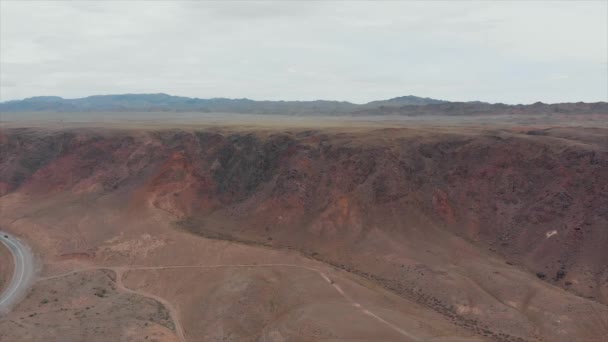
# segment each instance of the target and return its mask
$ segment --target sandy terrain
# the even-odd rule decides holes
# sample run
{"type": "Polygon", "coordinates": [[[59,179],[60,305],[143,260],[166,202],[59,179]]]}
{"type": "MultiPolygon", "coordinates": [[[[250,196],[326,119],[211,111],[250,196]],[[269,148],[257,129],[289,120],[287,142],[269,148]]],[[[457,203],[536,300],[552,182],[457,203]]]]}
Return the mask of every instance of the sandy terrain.
{"type": "MultiPolygon", "coordinates": [[[[343,339],[362,337],[369,339],[379,338],[396,341],[407,340],[397,329],[405,329],[421,339],[439,336],[460,336],[472,341],[480,340],[470,333],[452,325],[439,315],[429,311],[415,303],[406,301],[359,279],[364,285],[359,284],[341,271],[302,257],[297,253],[206,239],[176,230],[162,222],[152,221],[119,231],[108,229],[104,234],[111,238],[101,240],[94,258],[88,258],[76,253],[68,255],[54,251],[55,256],[47,259],[46,270],[33,292],[55,293],[59,303],[77,301],[74,291],[68,291],[75,279],[92,292],[100,288],[116,290],[122,283],[125,289],[116,292],[137,294],[143,298],[160,298],[177,311],[175,319],[182,327],[187,341],[204,341],[220,339],[224,336],[230,340],[316,340],[320,338],[343,339]],[[104,282],[97,278],[81,278],[77,277],[99,267],[116,271],[124,277],[121,282],[104,282]],[[357,307],[335,289],[334,285],[344,287],[344,293],[358,303],[357,307]],[[381,321],[369,315],[364,310],[380,314],[381,321]],[[331,279],[331,284],[314,270],[318,270],[331,279]],[[424,324],[427,320],[435,323],[431,325],[424,324]],[[57,289],[63,285],[63,292],[57,289]]],[[[35,325],[36,319],[46,320],[45,316],[28,316],[45,308],[38,299],[32,300],[30,295],[26,302],[15,309],[12,315],[22,316],[26,323],[35,325]]],[[[28,220],[20,220],[18,225],[21,232],[28,232],[28,240],[42,246],[47,239],[59,240],[59,236],[36,234],[37,224],[30,227],[28,220]]],[[[88,338],[102,340],[104,336],[97,336],[93,330],[86,332],[88,338]]],[[[87,307],[96,308],[99,304],[87,302],[87,307]]],[[[152,323],[153,316],[139,315],[152,323]]],[[[107,279],[116,279],[114,273],[107,279]]]]}
{"type": "Polygon", "coordinates": [[[606,202],[608,142],[605,128],[498,126],[492,129],[469,126],[366,127],[362,125],[331,127],[170,127],[150,125],[144,129],[116,129],[111,127],[21,128],[11,123],[0,134],[4,147],[0,167],[0,226],[28,242],[44,265],[28,297],[7,316],[0,317],[0,337],[16,341],[38,341],[43,335],[53,340],[121,341],[134,340],[185,341],[314,341],[318,340],[455,341],[600,341],[608,332],[608,259],[604,246],[608,240],[606,202]]]}
{"type": "Polygon", "coordinates": [[[27,298],[11,313],[0,320],[0,339],[8,341],[142,341],[178,341],[174,333],[174,326],[165,307],[151,299],[119,291],[112,280],[113,274],[101,271],[89,271],[54,280],[40,280],[34,287],[27,298]]]}

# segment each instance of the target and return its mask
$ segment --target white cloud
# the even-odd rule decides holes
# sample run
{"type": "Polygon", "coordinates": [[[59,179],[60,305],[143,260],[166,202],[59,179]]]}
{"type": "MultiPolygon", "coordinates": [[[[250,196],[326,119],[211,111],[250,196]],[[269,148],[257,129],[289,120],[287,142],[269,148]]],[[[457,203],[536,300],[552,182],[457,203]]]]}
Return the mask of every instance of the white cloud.
{"type": "Polygon", "coordinates": [[[608,2],[286,2],[100,1],[94,2],[0,1],[0,101],[38,95],[72,97],[110,93],[165,92],[178,95],[204,97],[247,97],[257,99],[333,99],[360,102],[410,94],[454,100],[478,100],[515,103],[608,100],[608,2]],[[569,77],[556,80],[555,75],[569,77]]]}

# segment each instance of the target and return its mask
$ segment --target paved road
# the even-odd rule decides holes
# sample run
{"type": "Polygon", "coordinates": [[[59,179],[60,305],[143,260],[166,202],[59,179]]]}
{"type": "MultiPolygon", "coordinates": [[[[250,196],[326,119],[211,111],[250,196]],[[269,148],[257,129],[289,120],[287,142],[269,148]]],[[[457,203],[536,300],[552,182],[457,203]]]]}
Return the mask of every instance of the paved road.
{"type": "Polygon", "coordinates": [[[13,276],[8,286],[4,292],[0,293],[0,313],[7,313],[26,293],[33,281],[35,272],[34,257],[29,248],[17,238],[7,233],[0,231],[0,241],[9,249],[13,256],[14,264],[14,269],[13,276]]]}

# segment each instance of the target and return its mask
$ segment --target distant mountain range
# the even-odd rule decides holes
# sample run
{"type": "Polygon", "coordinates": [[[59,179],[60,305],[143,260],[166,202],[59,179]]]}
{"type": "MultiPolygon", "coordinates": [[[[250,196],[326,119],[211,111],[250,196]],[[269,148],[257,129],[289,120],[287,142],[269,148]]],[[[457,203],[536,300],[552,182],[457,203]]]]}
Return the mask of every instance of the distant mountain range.
{"type": "Polygon", "coordinates": [[[61,111],[65,112],[130,111],[148,112],[153,111],[174,111],[247,113],[266,114],[329,114],[348,113],[363,109],[372,109],[388,106],[420,105],[444,103],[444,101],[413,96],[403,96],[384,101],[376,101],[363,105],[359,105],[348,102],[318,100],[314,101],[256,101],[248,99],[236,99],[218,98],[206,99],[175,96],[161,93],[155,94],[97,95],[76,99],[64,99],[60,97],[50,96],[33,97],[21,100],[0,103],[0,111],[13,112],[61,111]]]}
{"type": "Polygon", "coordinates": [[[364,104],[356,104],[348,102],[319,100],[315,101],[256,101],[248,99],[238,99],[216,98],[206,99],[175,96],[161,93],[153,94],[98,95],[75,99],[66,99],[54,96],[43,96],[4,102],[0,103],[0,112],[188,112],[301,115],[430,115],[437,114],[460,115],[495,114],[569,113],[578,114],[593,113],[608,114],[608,106],[607,102],[546,104],[540,102],[530,105],[510,105],[479,102],[452,102],[414,96],[405,96],[379,101],[374,101],[364,104]]]}

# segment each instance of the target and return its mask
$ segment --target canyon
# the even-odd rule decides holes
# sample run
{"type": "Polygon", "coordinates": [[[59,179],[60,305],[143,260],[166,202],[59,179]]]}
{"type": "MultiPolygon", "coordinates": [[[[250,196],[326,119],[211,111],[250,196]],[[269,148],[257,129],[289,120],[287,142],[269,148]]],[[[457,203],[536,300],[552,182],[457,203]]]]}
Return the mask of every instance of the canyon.
{"type": "Polygon", "coordinates": [[[481,341],[600,341],[608,335],[608,134],[607,125],[581,126],[581,118],[569,118],[568,124],[521,124],[506,121],[483,124],[336,121],[332,122],[279,120],[205,124],[135,123],[7,123],[0,129],[0,227],[30,244],[41,266],[29,295],[0,320],[0,338],[14,341],[111,340],[203,341],[220,340],[282,341],[293,340],[481,341]]]}

